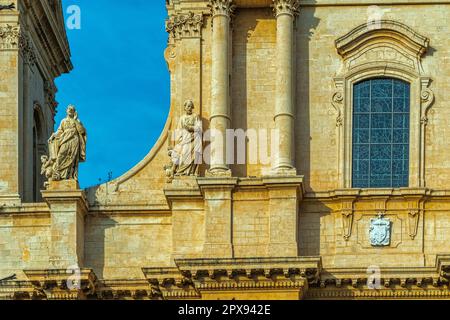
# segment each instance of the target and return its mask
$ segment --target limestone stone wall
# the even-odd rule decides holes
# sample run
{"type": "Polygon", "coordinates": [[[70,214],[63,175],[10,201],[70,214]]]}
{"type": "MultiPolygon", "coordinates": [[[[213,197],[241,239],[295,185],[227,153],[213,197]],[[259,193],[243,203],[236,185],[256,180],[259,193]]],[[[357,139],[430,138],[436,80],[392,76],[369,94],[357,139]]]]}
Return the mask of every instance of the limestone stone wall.
{"type": "MultiPolygon", "coordinates": [[[[298,173],[305,176],[305,188],[308,196],[299,208],[299,255],[322,255],[327,266],[364,266],[372,260],[374,254],[382,253],[379,264],[395,266],[433,264],[435,254],[445,251],[445,236],[434,232],[445,227],[445,196],[427,204],[425,208],[439,206],[443,212],[431,210],[420,217],[416,238],[411,239],[408,234],[408,206],[405,200],[389,195],[386,208],[389,217],[395,220],[393,232],[393,247],[383,251],[367,247],[366,226],[377,210],[378,198],[370,193],[356,201],[351,235],[349,240],[344,239],[339,201],[329,196],[315,196],[339,188],[337,163],[339,151],[335,114],[331,102],[335,90],[333,78],[340,72],[343,62],[335,47],[335,40],[367,20],[367,6],[308,5],[302,8],[296,23],[295,35],[296,45],[296,161],[298,173]]],[[[165,183],[161,168],[167,159],[168,136],[177,116],[181,114],[183,101],[191,96],[196,97],[200,86],[201,100],[195,102],[207,128],[210,111],[210,20],[205,16],[202,32],[203,44],[198,46],[191,40],[179,39],[170,44],[166,54],[172,79],[172,106],[166,131],[153,150],[150,157],[123,180],[112,181],[110,186],[101,186],[91,190],[91,201],[101,211],[102,206],[134,203],[142,206],[168,209],[164,194],[165,183]],[[201,62],[201,79],[191,77],[192,67],[188,70],[183,65],[191,61],[195,52],[201,62]]],[[[275,82],[274,54],[276,39],[275,19],[270,9],[237,8],[233,22],[231,85],[233,128],[273,128],[273,113],[275,82]]],[[[401,22],[430,39],[430,49],[423,59],[423,73],[432,78],[431,86],[436,96],[429,118],[426,147],[426,174],[427,188],[447,190],[448,165],[445,156],[450,150],[438,133],[446,129],[445,124],[449,115],[445,108],[446,102],[445,93],[448,86],[448,40],[444,16],[450,12],[449,5],[403,5],[381,7],[388,10],[383,18],[401,22]],[[424,14],[437,17],[437,21],[411,18],[424,14]]],[[[256,195],[243,192],[235,192],[233,198],[233,243],[235,256],[263,256],[268,254],[267,247],[270,227],[267,197],[262,193],[256,195]]],[[[173,211],[173,230],[172,245],[176,251],[175,256],[201,256],[201,245],[204,235],[200,230],[204,221],[199,211],[185,208],[183,212],[173,211]]],[[[232,165],[234,177],[261,176],[267,165],[232,165]]],[[[159,243],[158,250],[167,244],[159,243]]],[[[123,245],[128,245],[125,237],[123,245]]]]}
{"type": "Polygon", "coordinates": [[[170,265],[172,231],[171,230],[171,217],[166,214],[138,215],[134,214],[123,216],[97,214],[88,216],[86,220],[85,243],[85,265],[93,269],[98,277],[108,279],[138,279],[143,278],[142,266],[161,267],[170,265]]]}
{"type": "MultiPolygon", "coordinates": [[[[418,69],[410,72],[417,76],[411,108],[417,116],[417,128],[421,128],[420,110],[428,103],[421,90],[427,88],[434,92],[434,100],[427,114],[423,155],[418,154],[421,130],[416,129],[412,154],[414,163],[424,168],[424,176],[412,178],[413,186],[399,189],[352,189],[344,184],[350,166],[343,153],[352,141],[342,133],[349,129],[348,116],[344,111],[340,120],[332,102],[348,66],[336,47],[335,41],[367,21],[367,1],[304,0],[294,28],[295,102],[295,162],[298,176],[267,177],[271,164],[232,164],[232,177],[204,177],[207,166],[200,167],[200,178],[179,178],[168,184],[162,167],[170,161],[166,151],[172,145],[171,136],[186,100],[192,98],[206,130],[210,125],[210,117],[213,111],[211,96],[212,83],[211,19],[207,1],[173,1],[168,6],[170,18],[191,12],[201,17],[195,28],[190,27],[179,33],[171,32],[165,56],[171,76],[171,104],[167,122],[161,136],[147,156],[125,175],[105,184],[87,189],[87,208],[84,220],[84,235],[69,247],[79,246],[77,253],[84,252],[83,266],[93,269],[99,279],[144,279],[143,268],[175,268],[177,259],[321,256],[324,269],[366,268],[373,264],[385,268],[434,268],[437,255],[449,254],[450,228],[450,148],[447,142],[449,118],[450,49],[449,30],[450,2],[445,4],[408,2],[380,1],[386,11],[383,19],[400,22],[431,41],[418,69]],[[368,238],[369,221],[381,212],[392,221],[391,243],[385,247],[372,247],[368,238]]],[[[249,8],[253,2],[242,0],[234,13],[230,43],[230,95],[231,127],[238,129],[274,129],[274,111],[276,88],[276,20],[270,7],[249,8]]],[[[50,258],[51,217],[58,213],[52,206],[53,199],[45,198],[50,206],[39,204],[37,209],[18,204],[0,207],[0,235],[0,273],[15,272],[22,276],[20,270],[46,267],[50,258]]],[[[7,83],[0,83],[0,98],[8,106],[18,102],[7,94],[7,90],[19,90],[16,82],[22,71],[17,53],[0,53],[0,68],[7,83]]],[[[19,117],[17,108],[1,108],[0,160],[9,159],[18,147],[17,123],[6,117],[19,117]]],[[[0,162],[0,193],[6,179],[11,186],[19,186],[19,177],[15,176],[20,161],[0,162]]],[[[29,99],[42,99],[42,79],[38,74],[30,84],[29,99]]],[[[74,217],[81,220],[77,208],[74,217]]]]}
{"type": "Polygon", "coordinates": [[[0,26],[1,30],[0,45],[1,78],[0,97],[1,108],[0,155],[0,204],[34,203],[42,200],[40,193],[43,183],[43,179],[40,175],[40,156],[46,153],[46,143],[53,129],[56,104],[55,95],[57,90],[54,84],[54,79],[60,75],[71,70],[70,53],[65,33],[65,27],[59,12],[45,12],[48,1],[33,1],[29,6],[23,1],[9,1],[15,5],[11,10],[0,10],[0,26]],[[42,38],[44,33],[47,35],[46,44],[42,38]]]}
{"type": "Polygon", "coordinates": [[[5,275],[16,273],[19,279],[26,277],[21,270],[28,269],[36,269],[47,268],[49,264],[50,232],[50,217],[48,208],[45,204],[44,206],[31,206],[23,209],[21,214],[9,214],[2,212],[0,216],[0,272],[5,275]]]}

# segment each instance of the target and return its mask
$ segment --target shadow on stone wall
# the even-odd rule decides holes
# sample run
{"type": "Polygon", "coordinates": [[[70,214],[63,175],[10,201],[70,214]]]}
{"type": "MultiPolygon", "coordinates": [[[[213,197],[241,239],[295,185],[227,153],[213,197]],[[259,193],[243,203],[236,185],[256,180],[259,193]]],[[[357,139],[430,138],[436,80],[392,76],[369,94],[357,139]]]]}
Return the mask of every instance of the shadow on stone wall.
{"type": "MultiPolygon", "coordinates": [[[[105,256],[105,244],[114,242],[114,239],[107,239],[107,230],[116,227],[118,223],[113,219],[105,215],[99,215],[86,218],[86,225],[87,227],[85,235],[85,264],[88,268],[92,268],[99,279],[104,279],[105,259],[114,260],[114,255],[105,256]]],[[[108,267],[114,267],[112,265],[108,267]]]]}
{"type": "Polygon", "coordinates": [[[310,184],[311,178],[311,126],[310,119],[311,97],[310,98],[311,87],[315,85],[310,83],[310,67],[311,61],[315,58],[310,56],[310,52],[311,40],[316,28],[320,22],[319,18],[315,17],[315,8],[310,6],[300,8],[300,14],[296,21],[296,80],[295,101],[297,108],[295,131],[295,137],[296,152],[295,156],[296,162],[296,166],[299,175],[305,175],[304,184],[307,191],[311,190],[310,184]]]}

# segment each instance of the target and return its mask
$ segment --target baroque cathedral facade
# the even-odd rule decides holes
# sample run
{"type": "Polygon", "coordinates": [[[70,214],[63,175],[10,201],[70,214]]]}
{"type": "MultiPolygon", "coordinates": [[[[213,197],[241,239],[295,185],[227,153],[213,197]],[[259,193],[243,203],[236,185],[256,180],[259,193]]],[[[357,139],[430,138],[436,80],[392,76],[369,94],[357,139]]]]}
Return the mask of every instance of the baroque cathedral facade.
{"type": "Polygon", "coordinates": [[[68,119],[56,134],[52,135],[56,105],[54,79],[72,69],[60,0],[0,0],[0,279],[0,299],[448,299],[450,295],[450,145],[446,139],[450,122],[449,96],[450,88],[450,0],[379,0],[377,6],[368,0],[166,0],[168,43],[164,56],[171,76],[171,103],[167,123],[158,141],[144,159],[122,177],[81,191],[76,180],[77,163],[86,158],[77,144],[67,146],[80,153],[68,161],[59,138],[65,129],[77,128],[76,143],[83,143],[84,130],[73,107],[68,108],[68,119]],[[224,143],[240,137],[226,135],[231,129],[247,133],[237,148],[244,148],[244,161],[230,160],[224,143]],[[248,161],[255,155],[251,145],[258,139],[277,149],[272,161],[248,161]],[[224,138],[196,144],[195,132],[217,132],[224,138]],[[195,153],[207,147],[211,150],[199,164],[190,161],[186,146],[195,153]],[[42,158],[72,165],[64,171],[53,164],[41,172],[42,158]],[[278,141],[258,135],[263,130],[278,133],[278,141]]]}

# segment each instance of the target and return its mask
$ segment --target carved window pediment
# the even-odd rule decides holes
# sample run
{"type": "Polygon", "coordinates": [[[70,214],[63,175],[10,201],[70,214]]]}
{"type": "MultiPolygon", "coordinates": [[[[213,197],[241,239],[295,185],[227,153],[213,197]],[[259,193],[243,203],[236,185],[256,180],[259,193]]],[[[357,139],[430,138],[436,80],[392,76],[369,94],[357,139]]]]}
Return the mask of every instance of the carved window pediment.
{"type": "Polygon", "coordinates": [[[429,45],[429,39],[417,33],[405,25],[399,22],[386,20],[383,20],[378,22],[366,23],[357,27],[345,35],[336,40],[335,44],[338,52],[344,60],[344,68],[348,71],[354,68],[368,64],[372,64],[393,62],[421,73],[421,58],[425,53],[429,45]]]}
{"type": "Polygon", "coordinates": [[[336,49],[342,60],[341,68],[337,70],[334,82],[336,89],[333,93],[331,103],[336,112],[336,134],[338,138],[338,155],[337,168],[340,188],[352,188],[353,152],[352,144],[353,132],[354,85],[369,79],[391,78],[407,82],[410,88],[409,145],[409,187],[426,187],[425,131],[429,121],[428,115],[430,108],[434,101],[434,95],[430,86],[432,81],[421,65],[421,60],[429,46],[429,39],[417,33],[407,26],[397,21],[382,20],[364,24],[355,28],[335,41],[336,49]]]}

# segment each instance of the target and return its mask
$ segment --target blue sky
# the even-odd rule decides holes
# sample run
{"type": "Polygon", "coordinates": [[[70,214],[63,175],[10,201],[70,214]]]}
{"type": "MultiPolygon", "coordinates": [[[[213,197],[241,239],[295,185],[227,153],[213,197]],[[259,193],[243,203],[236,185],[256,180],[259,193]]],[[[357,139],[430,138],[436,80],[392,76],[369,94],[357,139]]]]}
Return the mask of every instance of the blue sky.
{"type": "Polygon", "coordinates": [[[56,124],[57,126],[65,115],[66,105],[75,104],[80,118],[88,131],[87,162],[80,165],[79,180],[82,188],[98,184],[101,178],[104,182],[108,177],[108,173],[112,172],[113,178],[120,176],[140,161],[149,151],[159,136],[164,126],[169,110],[170,83],[168,70],[163,55],[167,42],[167,34],[165,30],[166,9],[164,0],[135,0],[131,1],[103,0],[63,0],[63,8],[67,18],[67,8],[71,5],[78,5],[81,10],[81,30],[67,30],[70,44],[74,69],[71,73],[63,75],[55,81],[58,87],[57,99],[59,103],[56,124]]]}

